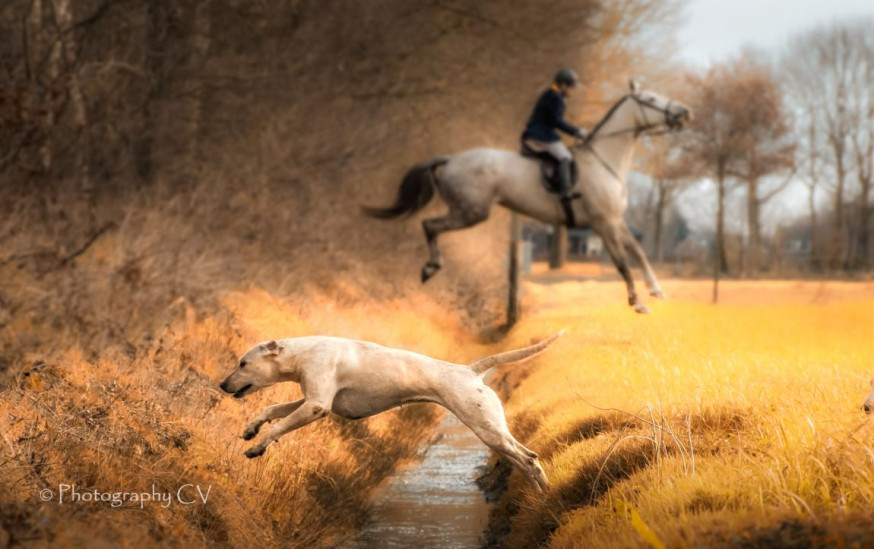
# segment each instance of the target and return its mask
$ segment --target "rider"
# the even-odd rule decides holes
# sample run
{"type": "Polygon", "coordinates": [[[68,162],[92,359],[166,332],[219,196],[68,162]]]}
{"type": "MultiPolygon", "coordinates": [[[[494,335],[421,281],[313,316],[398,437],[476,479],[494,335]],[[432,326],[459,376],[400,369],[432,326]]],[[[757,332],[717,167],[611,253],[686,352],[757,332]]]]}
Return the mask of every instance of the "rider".
{"type": "Polygon", "coordinates": [[[575,126],[564,120],[565,100],[579,84],[579,78],[572,69],[564,68],[556,73],[552,86],[540,96],[529,119],[522,137],[524,144],[536,152],[546,152],[558,162],[558,177],[560,198],[566,211],[570,210],[571,190],[571,171],[572,155],[562,141],[556,129],[578,138],[585,138],[587,133],[584,128],[575,126]]]}

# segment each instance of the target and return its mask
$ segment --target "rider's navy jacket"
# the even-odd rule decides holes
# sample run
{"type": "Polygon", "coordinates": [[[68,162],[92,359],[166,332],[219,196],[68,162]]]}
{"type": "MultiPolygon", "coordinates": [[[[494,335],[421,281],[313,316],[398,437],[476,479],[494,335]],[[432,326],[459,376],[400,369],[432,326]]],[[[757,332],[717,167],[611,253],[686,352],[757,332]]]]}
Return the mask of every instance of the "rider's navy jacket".
{"type": "Polygon", "coordinates": [[[564,120],[565,100],[561,94],[551,87],[540,96],[528,121],[527,126],[521,139],[530,139],[547,143],[557,141],[561,138],[555,129],[559,129],[570,135],[577,136],[580,129],[564,120]]]}

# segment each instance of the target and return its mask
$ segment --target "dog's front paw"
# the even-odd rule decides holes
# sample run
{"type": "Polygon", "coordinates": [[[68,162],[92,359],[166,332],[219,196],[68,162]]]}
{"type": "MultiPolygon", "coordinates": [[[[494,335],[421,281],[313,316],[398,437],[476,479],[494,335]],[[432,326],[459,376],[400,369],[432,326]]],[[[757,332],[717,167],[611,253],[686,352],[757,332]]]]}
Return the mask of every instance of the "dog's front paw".
{"type": "Polygon", "coordinates": [[[249,424],[245,429],[243,433],[242,438],[247,441],[253,439],[258,433],[260,429],[261,424],[249,424]]]}
{"type": "Polygon", "coordinates": [[[262,456],[266,449],[265,447],[260,445],[256,445],[246,450],[244,454],[247,458],[251,459],[262,456]]]}

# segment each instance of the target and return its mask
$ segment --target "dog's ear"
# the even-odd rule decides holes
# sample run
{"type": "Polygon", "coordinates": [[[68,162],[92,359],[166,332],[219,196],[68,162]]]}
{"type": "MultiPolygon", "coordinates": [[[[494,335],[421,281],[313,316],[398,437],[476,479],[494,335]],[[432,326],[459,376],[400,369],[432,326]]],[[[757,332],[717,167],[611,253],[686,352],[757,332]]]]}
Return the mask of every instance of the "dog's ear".
{"type": "Polygon", "coordinates": [[[267,353],[267,354],[276,356],[280,354],[283,348],[283,347],[274,340],[271,340],[264,345],[264,349],[267,353]]]}

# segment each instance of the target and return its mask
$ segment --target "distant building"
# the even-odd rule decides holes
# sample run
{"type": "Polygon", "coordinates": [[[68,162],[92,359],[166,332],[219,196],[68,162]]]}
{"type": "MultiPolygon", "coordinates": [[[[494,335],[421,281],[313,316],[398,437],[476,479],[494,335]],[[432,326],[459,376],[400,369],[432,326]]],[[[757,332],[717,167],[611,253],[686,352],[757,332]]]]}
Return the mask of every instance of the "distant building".
{"type": "Polygon", "coordinates": [[[677,262],[706,262],[709,255],[709,245],[706,239],[700,236],[694,235],[690,235],[675,246],[673,253],[677,262]]]}
{"type": "MultiPolygon", "coordinates": [[[[593,229],[570,229],[568,233],[568,260],[574,260],[601,259],[605,254],[603,240],[593,229]]],[[[524,225],[522,237],[527,241],[531,242],[533,259],[537,261],[545,260],[548,256],[553,236],[553,227],[545,225],[532,223],[524,225]]],[[[643,237],[643,232],[635,228],[630,229],[639,242],[643,237]]]]}

